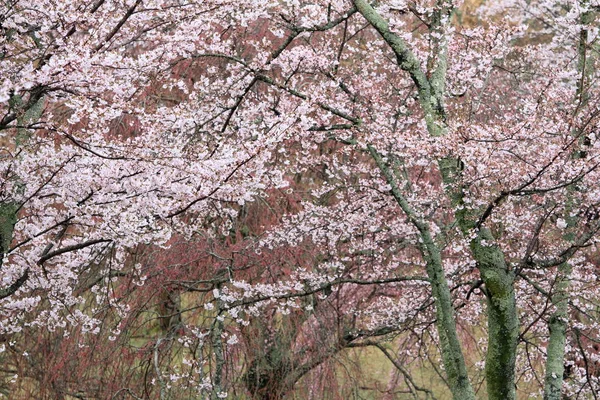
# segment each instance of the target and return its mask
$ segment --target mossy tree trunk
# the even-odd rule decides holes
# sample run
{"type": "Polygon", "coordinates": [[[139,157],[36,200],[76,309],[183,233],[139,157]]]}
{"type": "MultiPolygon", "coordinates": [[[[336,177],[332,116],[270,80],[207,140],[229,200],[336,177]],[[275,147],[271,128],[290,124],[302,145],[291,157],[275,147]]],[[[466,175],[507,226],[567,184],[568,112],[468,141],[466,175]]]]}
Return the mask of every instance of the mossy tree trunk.
{"type": "MultiPolygon", "coordinates": [[[[390,164],[381,157],[374,145],[369,145],[368,149],[386,181],[392,188],[392,194],[399,206],[419,232],[421,239],[420,251],[425,261],[436,310],[436,326],[440,339],[442,360],[450,389],[455,400],[475,400],[475,394],[469,379],[463,352],[456,326],[454,309],[451,294],[442,264],[441,250],[435,242],[427,222],[418,217],[405,197],[390,164]]],[[[404,40],[390,30],[388,24],[366,0],[355,0],[354,4],[363,17],[373,26],[395,53],[399,67],[410,75],[417,89],[420,106],[423,110],[428,132],[435,137],[443,136],[446,132],[444,103],[445,81],[447,66],[447,43],[443,32],[452,11],[452,3],[442,0],[438,0],[438,9],[429,28],[437,33],[428,62],[431,70],[423,71],[417,58],[404,40]]]]}
{"type": "MultiPolygon", "coordinates": [[[[562,400],[562,388],[564,380],[565,354],[569,316],[568,309],[570,279],[572,268],[568,262],[562,262],[557,269],[557,275],[552,293],[547,293],[555,309],[548,322],[549,338],[548,342],[544,388],[544,400],[562,400]]],[[[580,19],[581,26],[577,51],[577,68],[579,76],[575,101],[579,103],[576,113],[589,101],[588,87],[595,56],[598,52],[597,48],[590,52],[588,40],[590,25],[595,18],[594,12],[589,9],[589,0],[581,0],[580,4],[586,11],[581,14],[580,19]]],[[[573,154],[573,158],[586,158],[586,137],[575,131],[576,136],[581,136],[580,149],[573,154]]],[[[570,225],[575,225],[577,217],[566,217],[570,225]]],[[[572,186],[569,190],[576,190],[572,186]]]]}
{"type": "Polygon", "coordinates": [[[568,263],[563,263],[558,268],[558,276],[555,284],[554,293],[551,297],[552,304],[557,308],[548,321],[549,336],[549,340],[547,348],[547,354],[544,393],[544,400],[562,400],[561,392],[564,378],[564,359],[567,334],[568,314],[568,297],[569,277],[572,269],[568,263]]]}
{"type": "Polygon", "coordinates": [[[485,372],[488,396],[489,400],[511,400],[516,398],[515,373],[516,355],[519,333],[519,322],[514,289],[515,276],[514,271],[509,270],[502,252],[494,243],[494,238],[488,228],[482,227],[478,235],[471,243],[472,253],[477,263],[486,290],[488,327],[488,347],[486,357],[485,372]]]}

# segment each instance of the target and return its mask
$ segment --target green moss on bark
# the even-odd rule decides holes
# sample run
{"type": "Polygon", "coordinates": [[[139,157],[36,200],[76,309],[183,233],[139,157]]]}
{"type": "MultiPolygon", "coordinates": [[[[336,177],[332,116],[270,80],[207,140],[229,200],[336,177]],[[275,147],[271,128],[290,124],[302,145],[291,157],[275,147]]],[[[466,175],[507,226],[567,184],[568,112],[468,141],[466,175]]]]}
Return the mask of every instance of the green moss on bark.
{"type": "Polygon", "coordinates": [[[483,227],[471,244],[472,253],[478,264],[481,276],[486,288],[488,319],[488,347],[485,370],[488,396],[489,400],[514,400],[516,395],[515,386],[515,371],[516,353],[519,331],[519,323],[514,290],[514,273],[508,269],[502,252],[494,243],[494,239],[489,229],[483,227]]]}

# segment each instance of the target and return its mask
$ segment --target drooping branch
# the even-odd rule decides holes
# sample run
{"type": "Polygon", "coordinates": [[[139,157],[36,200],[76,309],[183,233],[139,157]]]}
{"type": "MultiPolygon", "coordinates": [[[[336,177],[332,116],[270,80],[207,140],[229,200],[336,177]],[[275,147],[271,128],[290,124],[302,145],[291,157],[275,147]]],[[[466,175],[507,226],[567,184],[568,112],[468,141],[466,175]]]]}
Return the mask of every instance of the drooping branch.
{"type": "MultiPolygon", "coordinates": [[[[167,215],[166,218],[172,218],[185,212],[189,209],[194,205],[209,198],[217,192],[222,187],[218,185],[213,189],[209,193],[194,200],[189,203],[184,207],[167,215]]],[[[257,154],[253,154],[237,165],[224,179],[220,184],[225,184],[234,176],[236,172],[246,164],[256,157],[257,154]]]]}
{"type": "Polygon", "coordinates": [[[62,254],[79,250],[98,244],[103,243],[109,243],[113,241],[110,239],[95,239],[64,247],[47,253],[41,256],[37,262],[38,265],[43,265],[47,261],[52,258],[62,254]]]}
{"type": "Polygon", "coordinates": [[[26,269],[24,273],[12,284],[7,288],[3,289],[0,290],[0,299],[3,299],[12,295],[28,280],[29,276],[29,269],[26,269]]]}
{"type": "Polygon", "coordinates": [[[594,225],[588,228],[588,230],[580,235],[569,247],[564,250],[556,257],[548,259],[536,259],[532,260],[532,265],[538,268],[547,268],[554,267],[569,261],[580,249],[587,247],[591,245],[591,239],[595,237],[600,230],[600,221],[596,221],[594,225]]]}
{"type": "Polygon", "coordinates": [[[136,2],[129,8],[121,19],[102,41],[94,48],[94,52],[97,52],[105,46],[119,31],[127,21],[133,14],[138,6],[142,3],[143,0],[136,0],[136,2]]]}
{"type": "MultiPolygon", "coordinates": [[[[311,289],[295,292],[279,294],[258,296],[231,302],[223,306],[229,309],[242,306],[246,306],[270,300],[282,300],[306,297],[318,293],[326,291],[330,291],[333,287],[344,284],[353,284],[362,286],[377,285],[402,282],[417,281],[427,282],[430,279],[420,276],[401,276],[397,277],[387,278],[369,280],[352,278],[342,278],[334,280],[311,289]]],[[[220,280],[216,282],[221,282],[220,280]]]]}
{"type": "Polygon", "coordinates": [[[432,391],[417,384],[412,377],[409,371],[406,370],[390,353],[381,343],[367,343],[373,346],[380,350],[386,357],[403,376],[409,384],[409,388],[412,392],[417,391],[422,392],[426,394],[427,398],[431,398],[433,400],[437,400],[432,391]]]}

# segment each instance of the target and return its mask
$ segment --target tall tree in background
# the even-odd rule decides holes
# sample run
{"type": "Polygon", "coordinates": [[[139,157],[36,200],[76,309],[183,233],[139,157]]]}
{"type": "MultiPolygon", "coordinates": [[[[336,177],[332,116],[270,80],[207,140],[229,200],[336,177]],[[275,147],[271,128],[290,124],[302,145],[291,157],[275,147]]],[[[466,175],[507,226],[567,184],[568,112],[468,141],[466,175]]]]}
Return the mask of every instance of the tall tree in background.
{"type": "MultiPolygon", "coordinates": [[[[318,340],[301,332],[337,315],[336,339],[326,356],[347,347],[372,345],[391,355],[373,337],[414,332],[414,348],[434,343],[441,358],[443,379],[456,399],[475,399],[474,362],[464,350],[468,324],[485,332],[485,385],[488,399],[511,399],[532,378],[547,400],[599,390],[593,359],[598,333],[596,267],[590,262],[600,229],[597,60],[596,2],[504,0],[479,7],[474,19],[460,3],[446,0],[366,2],[292,1],[96,1],[52,2],[5,0],[0,11],[2,38],[0,89],[3,140],[0,244],[3,254],[0,317],[6,335],[40,325],[52,329],[78,325],[91,334],[100,331],[99,314],[113,306],[124,320],[134,301],[121,293],[127,282],[164,281],[159,317],[164,331],[150,352],[161,399],[180,382],[217,398],[235,389],[234,376],[245,376],[245,390],[256,397],[270,377],[252,369],[264,362],[289,378],[309,364],[302,353],[318,340]],[[220,268],[195,263],[212,277],[173,264],[173,275],[150,272],[151,261],[136,258],[140,248],[168,248],[176,234],[197,242],[220,268]],[[276,348],[281,358],[236,362],[237,336],[253,331],[260,320],[272,324],[267,353],[276,348]],[[169,373],[175,366],[160,366],[160,345],[175,338],[193,348],[189,375],[169,373]],[[277,218],[252,229],[242,223],[251,211],[259,214],[270,208],[277,218]],[[297,190],[299,205],[275,212],[272,207],[286,190],[297,190]],[[297,315],[292,333],[279,334],[278,317],[291,314],[297,315]],[[291,261],[273,255],[291,249],[310,249],[291,261]],[[203,293],[184,304],[181,293],[203,293]],[[322,313],[337,298],[346,304],[322,313]],[[232,246],[215,253],[213,244],[232,246]]],[[[406,377],[408,386],[427,396],[432,394],[406,377]]],[[[299,378],[276,391],[282,397],[299,378]]]]}

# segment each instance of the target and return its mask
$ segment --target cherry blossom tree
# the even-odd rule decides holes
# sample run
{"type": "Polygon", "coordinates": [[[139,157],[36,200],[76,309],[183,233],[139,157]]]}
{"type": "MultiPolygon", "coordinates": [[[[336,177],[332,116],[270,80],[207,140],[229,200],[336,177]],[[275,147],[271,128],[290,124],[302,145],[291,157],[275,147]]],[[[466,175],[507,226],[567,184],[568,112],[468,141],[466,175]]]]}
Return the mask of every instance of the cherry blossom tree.
{"type": "MultiPolygon", "coordinates": [[[[268,185],[285,185],[277,171],[250,172],[262,169],[261,164],[270,158],[268,140],[243,138],[243,132],[229,144],[226,138],[210,143],[191,140],[193,133],[202,131],[185,113],[201,113],[201,98],[188,99],[195,107],[171,107],[163,104],[170,95],[178,91],[189,92],[188,82],[170,80],[174,64],[182,60],[180,41],[187,41],[181,30],[170,31],[175,23],[196,26],[198,36],[207,35],[201,26],[202,8],[189,13],[185,6],[136,2],[132,5],[101,1],[94,3],[77,2],[60,4],[21,1],[3,4],[2,130],[5,144],[3,148],[3,225],[4,281],[6,285],[1,297],[7,302],[3,310],[6,331],[41,300],[40,293],[50,293],[56,310],[79,301],[72,296],[72,285],[91,260],[109,255],[114,262],[99,273],[109,279],[125,261],[125,250],[142,243],[160,245],[167,242],[173,231],[180,228],[189,235],[204,224],[209,213],[221,213],[224,202],[231,201],[242,204],[268,185]],[[132,137],[114,137],[119,124],[134,124],[138,130],[132,137]],[[195,219],[182,222],[185,212],[194,213],[195,219]],[[164,33],[166,40],[158,40],[164,33]]],[[[40,317],[47,323],[62,325],[65,321],[57,313],[51,312],[40,317]]],[[[276,129],[270,132],[276,139],[280,134],[276,129]]]]}
{"type": "MultiPolygon", "coordinates": [[[[3,257],[0,320],[5,335],[40,327],[52,330],[75,326],[88,336],[101,333],[101,317],[108,307],[122,321],[132,316],[134,297],[125,296],[127,285],[155,285],[165,292],[154,313],[163,333],[148,348],[148,366],[153,369],[158,398],[166,398],[174,386],[194,387],[198,396],[227,397],[235,375],[243,376],[247,392],[256,397],[268,376],[260,376],[258,355],[240,367],[237,334],[260,338],[269,328],[272,341],[261,354],[276,350],[287,356],[269,364],[292,378],[298,365],[312,365],[300,352],[320,341],[306,333],[320,321],[337,320],[337,327],[326,325],[336,342],[312,368],[349,346],[373,346],[381,350],[403,375],[414,396],[431,396],[375,337],[396,334],[413,335],[407,358],[423,358],[418,346],[435,345],[440,374],[455,399],[475,399],[478,384],[465,336],[481,326],[485,385],[488,399],[512,399],[532,379],[543,398],[595,395],[600,388],[595,371],[598,335],[596,268],[591,261],[600,230],[597,77],[597,1],[505,0],[473,9],[452,0],[392,1],[198,1],[158,0],[65,2],[8,0],[1,4],[0,130],[2,134],[0,240],[3,257]],[[202,243],[216,268],[203,263],[162,275],[149,273],[152,262],[135,256],[144,249],[165,253],[175,237],[202,243]],[[298,204],[261,229],[239,227],[251,203],[265,203],[252,212],[267,212],[278,190],[298,193],[298,204]],[[188,372],[176,372],[163,354],[176,341],[192,351],[183,357],[188,372]],[[294,249],[309,249],[293,263],[274,256],[294,249]],[[291,331],[279,336],[275,323],[294,315],[291,331]],[[213,243],[241,246],[229,254],[210,251],[213,243]],[[187,292],[202,292],[184,305],[187,292]],[[245,239],[231,244],[231,231],[245,239]]],[[[281,387],[289,392],[302,376],[281,387]]]]}

